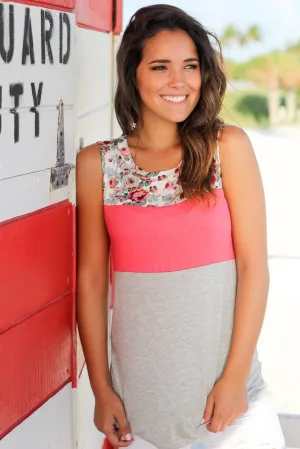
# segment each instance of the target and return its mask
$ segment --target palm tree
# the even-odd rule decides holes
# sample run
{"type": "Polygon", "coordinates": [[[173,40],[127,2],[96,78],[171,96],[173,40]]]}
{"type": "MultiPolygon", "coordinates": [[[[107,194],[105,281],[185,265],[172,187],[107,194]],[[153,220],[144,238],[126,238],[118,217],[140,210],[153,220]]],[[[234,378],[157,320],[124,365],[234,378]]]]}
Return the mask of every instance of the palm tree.
{"type": "Polygon", "coordinates": [[[262,40],[262,36],[260,28],[256,25],[250,26],[246,32],[242,33],[235,25],[231,24],[226,27],[222,34],[220,38],[221,43],[224,47],[229,46],[233,43],[237,43],[241,46],[247,45],[253,42],[259,42],[262,40]]]}
{"type": "Polygon", "coordinates": [[[296,92],[300,85],[300,42],[287,48],[285,53],[282,54],[280,63],[281,69],[281,82],[283,86],[287,92],[286,96],[287,112],[287,119],[291,121],[295,120],[297,112],[297,99],[296,92]]]}
{"type": "MultiPolygon", "coordinates": [[[[247,78],[260,84],[267,85],[268,89],[268,104],[270,124],[275,126],[278,122],[278,115],[280,99],[279,86],[280,88],[280,77],[276,53],[255,58],[243,66],[242,71],[247,78]]],[[[262,34],[258,25],[253,25],[249,27],[247,31],[243,33],[237,29],[234,25],[229,25],[224,31],[221,37],[221,41],[223,45],[228,46],[233,43],[237,43],[242,47],[250,44],[253,42],[262,42],[262,34]]]]}
{"type": "Polygon", "coordinates": [[[247,78],[267,87],[268,91],[269,116],[271,125],[276,125],[279,121],[280,88],[286,89],[286,96],[287,112],[286,116],[287,120],[291,122],[295,120],[297,111],[297,102],[296,91],[300,86],[300,52],[290,51],[285,52],[279,51],[273,51],[271,53],[257,57],[248,62],[244,71],[247,78]]]}
{"type": "MultiPolygon", "coordinates": [[[[286,98],[287,108],[287,117],[291,122],[295,119],[297,111],[297,103],[296,90],[300,88],[300,41],[287,48],[285,52],[276,51],[254,58],[249,62],[236,67],[232,61],[229,67],[229,71],[231,75],[235,72],[239,72],[240,77],[245,77],[267,87],[268,91],[268,104],[270,124],[275,126],[279,121],[280,87],[283,87],[287,92],[286,98]]],[[[248,45],[253,42],[262,42],[262,34],[260,28],[256,25],[250,26],[246,32],[242,33],[235,25],[231,24],[223,32],[220,39],[221,43],[224,47],[228,47],[235,42],[242,47],[248,45]]]]}
{"type": "Polygon", "coordinates": [[[239,43],[242,47],[243,46],[253,43],[251,42],[261,42],[262,38],[262,36],[260,28],[256,25],[251,25],[245,34],[241,33],[239,39],[239,43]]]}
{"type": "Polygon", "coordinates": [[[228,26],[227,26],[223,32],[223,33],[220,38],[220,41],[223,47],[224,47],[228,46],[234,42],[238,41],[240,37],[240,31],[234,26],[236,25],[230,25],[228,26]]]}
{"type": "Polygon", "coordinates": [[[278,124],[279,118],[280,92],[279,52],[274,52],[257,57],[248,62],[247,67],[247,78],[250,79],[259,84],[267,87],[268,91],[268,105],[270,125],[273,126],[278,124]]]}
{"type": "MultiPolygon", "coordinates": [[[[253,42],[260,42],[262,39],[260,28],[256,25],[250,26],[246,32],[242,33],[234,24],[230,24],[224,29],[223,33],[220,37],[219,41],[220,40],[222,47],[229,47],[235,43],[243,47],[253,42]]],[[[239,64],[232,60],[226,59],[226,74],[228,78],[232,78],[233,74],[236,70],[239,64]]]]}

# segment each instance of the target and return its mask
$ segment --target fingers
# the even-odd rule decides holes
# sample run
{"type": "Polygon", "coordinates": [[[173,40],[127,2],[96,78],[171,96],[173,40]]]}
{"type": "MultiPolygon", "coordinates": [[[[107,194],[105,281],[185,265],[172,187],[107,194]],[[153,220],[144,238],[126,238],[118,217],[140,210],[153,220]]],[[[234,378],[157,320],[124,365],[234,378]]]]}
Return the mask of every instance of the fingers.
{"type": "Polygon", "coordinates": [[[111,430],[110,432],[106,433],[106,436],[107,438],[111,444],[113,446],[116,448],[123,447],[127,447],[133,442],[131,441],[126,441],[120,440],[120,439],[117,433],[111,430]]]}
{"type": "Polygon", "coordinates": [[[215,433],[219,432],[219,431],[222,426],[223,422],[223,418],[222,416],[218,414],[214,414],[213,418],[211,422],[211,423],[206,426],[208,431],[215,433]]]}
{"type": "Polygon", "coordinates": [[[224,416],[220,414],[216,414],[213,418],[210,424],[207,425],[207,429],[213,433],[222,432],[229,426],[232,426],[235,422],[237,418],[236,416],[230,416],[229,418],[224,416]]]}
{"type": "Polygon", "coordinates": [[[238,417],[234,416],[230,419],[229,418],[228,425],[229,426],[231,426],[236,422],[237,418],[238,417]]]}
{"type": "Polygon", "coordinates": [[[219,432],[223,432],[229,425],[229,424],[232,420],[233,423],[234,421],[233,417],[231,417],[229,418],[223,419],[222,425],[221,426],[219,430],[219,432]]]}
{"type": "Polygon", "coordinates": [[[118,423],[119,431],[120,438],[121,437],[123,437],[124,440],[130,443],[132,440],[131,429],[129,425],[126,417],[125,412],[122,411],[116,416],[115,417],[118,423]]]}
{"type": "Polygon", "coordinates": [[[214,407],[214,398],[212,394],[210,394],[207,399],[206,407],[203,416],[203,418],[202,423],[210,421],[213,415],[214,407]]]}

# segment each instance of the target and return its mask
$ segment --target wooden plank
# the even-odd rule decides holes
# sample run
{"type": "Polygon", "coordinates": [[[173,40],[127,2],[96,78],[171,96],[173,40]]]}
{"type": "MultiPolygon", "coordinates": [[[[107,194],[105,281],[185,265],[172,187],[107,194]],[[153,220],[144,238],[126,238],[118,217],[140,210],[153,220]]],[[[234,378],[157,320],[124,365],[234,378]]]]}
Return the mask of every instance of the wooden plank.
{"type": "Polygon", "coordinates": [[[115,0],[113,7],[113,19],[114,17],[113,24],[113,32],[116,36],[117,35],[121,34],[122,30],[123,16],[123,0],[115,0]]]}
{"type": "Polygon", "coordinates": [[[0,226],[0,239],[1,243],[0,262],[0,305],[1,309],[0,324],[0,333],[21,320],[32,315],[53,301],[66,294],[71,292],[72,288],[73,269],[72,262],[73,257],[72,242],[73,227],[72,218],[72,205],[68,202],[64,202],[34,213],[26,217],[6,222],[0,226]]]}
{"type": "Polygon", "coordinates": [[[70,162],[74,152],[74,135],[75,123],[74,106],[76,93],[75,78],[75,15],[52,10],[48,10],[27,6],[23,4],[0,3],[0,13],[2,12],[4,32],[4,50],[0,59],[0,87],[1,91],[0,110],[1,121],[0,140],[0,180],[35,172],[53,167],[56,163],[58,118],[58,105],[61,99],[64,104],[64,119],[65,161],[70,162]],[[10,27],[9,17],[14,25],[10,27]]]}
{"type": "Polygon", "coordinates": [[[84,138],[84,146],[95,142],[99,140],[111,139],[112,103],[113,80],[112,71],[113,45],[113,38],[112,34],[102,33],[92,30],[76,28],[76,40],[78,59],[81,62],[78,65],[77,79],[79,88],[77,99],[77,106],[78,118],[75,142],[79,142],[80,138],[84,138]],[[93,62],[93,70],[86,70],[92,60],[93,62]]]}
{"type": "Polygon", "coordinates": [[[113,0],[76,0],[75,13],[76,11],[76,21],[78,26],[95,30],[104,32],[108,32],[112,31],[113,25],[113,0]]]}
{"type": "Polygon", "coordinates": [[[25,321],[23,321],[0,335],[0,396],[1,400],[0,415],[0,439],[51,397],[71,379],[71,359],[73,338],[72,333],[72,313],[73,301],[70,293],[25,321]]]}
{"type": "MultiPolygon", "coordinates": [[[[34,6],[41,6],[39,7],[54,9],[64,11],[72,11],[74,7],[75,1],[76,0],[13,0],[14,3],[20,3],[29,5],[34,6]]],[[[10,0],[1,0],[4,2],[8,2],[10,0]]]]}

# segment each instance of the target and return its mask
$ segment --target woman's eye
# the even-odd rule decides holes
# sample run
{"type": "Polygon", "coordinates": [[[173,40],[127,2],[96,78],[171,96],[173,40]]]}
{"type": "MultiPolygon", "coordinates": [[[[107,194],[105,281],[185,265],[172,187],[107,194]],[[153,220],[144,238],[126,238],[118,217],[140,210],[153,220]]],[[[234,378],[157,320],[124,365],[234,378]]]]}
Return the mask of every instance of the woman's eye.
{"type": "MultiPolygon", "coordinates": [[[[163,71],[167,70],[167,67],[165,66],[156,66],[151,68],[153,69],[151,70],[159,71],[163,71]]],[[[199,66],[196,64],[190,64],[184,68],[191,70],[196,70],[199,66]]]]}
{"type": "Polygon", "coordinates": [[[153,67],[152,70],[156,70],[161,71],[166,69],[166,67],[164,66],[155,66],[157,67],[153,67]]]}
{"type": "Polygon", "coordinates": [[[198,67],[198,65],[194,65],[193,64],[186,66],[186,68],[191,69],[197,69],[198,67]]]}

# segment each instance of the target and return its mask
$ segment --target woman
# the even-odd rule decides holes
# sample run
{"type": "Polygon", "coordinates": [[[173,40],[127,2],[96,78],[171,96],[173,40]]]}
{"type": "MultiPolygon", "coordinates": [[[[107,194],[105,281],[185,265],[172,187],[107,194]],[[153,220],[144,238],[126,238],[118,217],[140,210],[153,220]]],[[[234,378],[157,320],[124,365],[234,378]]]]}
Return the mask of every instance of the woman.
{"type": "Polygon", "coordinates": [[[256,348],[265,312],[269,281],[267,257],[265,205],[262,183],[251,143],[243,130],[223,123],[219,117],[227,81],[221,67],[221,52],[217,53],[209,39],[214,36],[180,9],[165,5],[156,5],[141,9],[134,15],[125,31],[117,56],[118,84],[115,101],[116,114],[124,135],[118,139],[91,145],[79,153],[77,164],[77,187],[79,228],[78,303],[78,323],[88,370],[95,398],[95,424],[114,447],[174,449],[185,448],[284,448],[284,439],[263,378],[256,348]],[[107,306],[109,253],[111,265],[113,312],[111,335],[111,367],[107,361],[107,306]]]}

